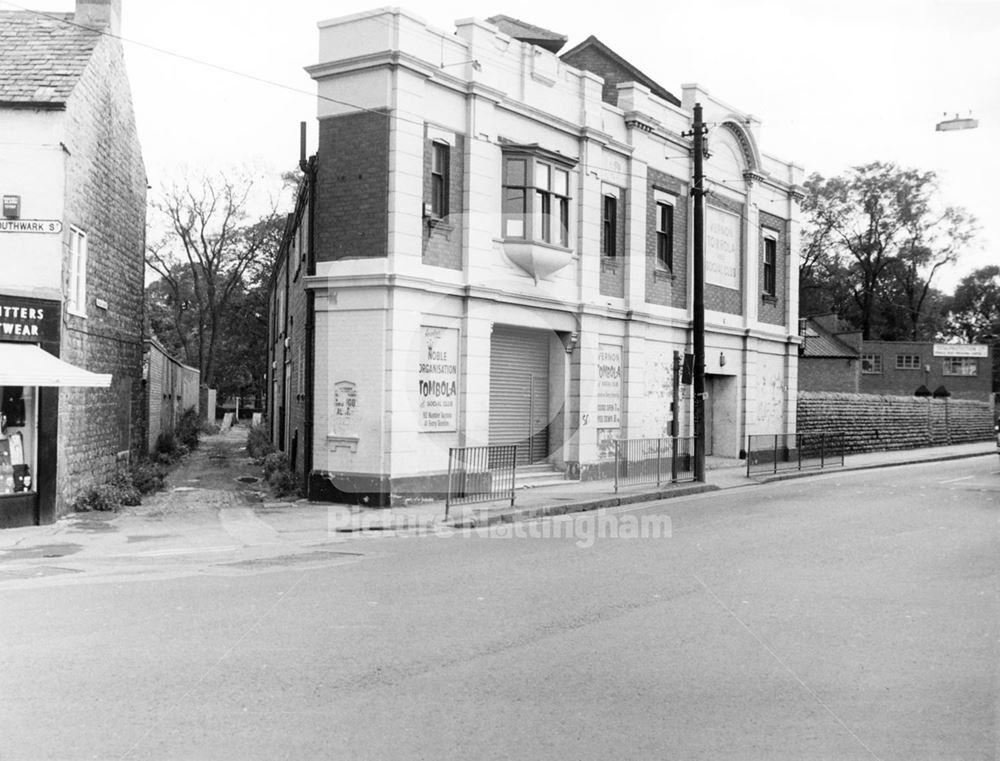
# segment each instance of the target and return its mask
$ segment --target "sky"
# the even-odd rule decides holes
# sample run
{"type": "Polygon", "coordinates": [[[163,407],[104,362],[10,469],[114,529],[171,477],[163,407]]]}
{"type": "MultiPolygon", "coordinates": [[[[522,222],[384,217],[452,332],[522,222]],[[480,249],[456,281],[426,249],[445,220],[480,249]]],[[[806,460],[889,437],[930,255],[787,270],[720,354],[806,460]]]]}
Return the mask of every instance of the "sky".
{"type": "MultiPolygon", "coordinates": [[[[505,14],[568,36],[567,50],[592,34],[677,96],[683,83],[698,83],[718,98],[761,119],[761,151],[829,177],[870,161],[891,161],[905,167],[938,173],[943,203],[965,207],[978,218],[981,227],[976,246],[953,267],[939,274],[934,284],[947,292],[975,268],[1000,262],[1000,60],[1000,0],[700,0],[677,2],[603,4],[551,0],[542,4],[525,0],[415,0],[400,4],[439,29],[453,31],[457,19],[505,14]],[[979,120],[978,129],[938,133],[936,123],[956,115],[979,120]]],[[[154,189],[189,171],[245,169],[262,177],[278,191],[280,172],[294,168],[299,158],[299,122],[308,122],[308,153],[316,151],[316,87],[303,68],[318,62],[318,21],[382,7],[362,0],[123,0],[122,35],[149,183],[154,189]]],[[[0,0],[0,9],[27,7],[68,13],[73,0],[0,0]]]]}

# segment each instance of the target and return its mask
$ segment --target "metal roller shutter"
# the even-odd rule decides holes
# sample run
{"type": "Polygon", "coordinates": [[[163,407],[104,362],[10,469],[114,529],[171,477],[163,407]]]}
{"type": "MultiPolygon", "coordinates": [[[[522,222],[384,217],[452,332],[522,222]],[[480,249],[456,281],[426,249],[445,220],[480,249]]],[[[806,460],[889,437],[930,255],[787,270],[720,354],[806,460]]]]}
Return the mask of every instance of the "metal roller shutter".
{"type": "Polygon", "coordinates": [[[549,394],[549,333],[503,326],[495,326],[491,340],[490,379],[490,407],[489,420],[491,444],[518,444],[518,464],[528,464],[544,460],[548,454],[549,394]]]}

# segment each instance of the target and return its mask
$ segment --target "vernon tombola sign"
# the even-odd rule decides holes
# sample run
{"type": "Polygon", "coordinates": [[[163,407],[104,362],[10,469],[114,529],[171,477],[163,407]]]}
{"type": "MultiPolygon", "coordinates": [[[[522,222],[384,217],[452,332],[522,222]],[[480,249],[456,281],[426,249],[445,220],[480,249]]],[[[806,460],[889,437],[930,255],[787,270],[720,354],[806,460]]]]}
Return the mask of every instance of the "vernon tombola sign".
{"type": "Polygon", "coordinates": [[[457,431],[458,368],[458,339],[459,333],[457,329],[430,327],[425,326],[422,330],[422,342],[418,373],[418,404],[419,426],[421,431],[457,431]]]}

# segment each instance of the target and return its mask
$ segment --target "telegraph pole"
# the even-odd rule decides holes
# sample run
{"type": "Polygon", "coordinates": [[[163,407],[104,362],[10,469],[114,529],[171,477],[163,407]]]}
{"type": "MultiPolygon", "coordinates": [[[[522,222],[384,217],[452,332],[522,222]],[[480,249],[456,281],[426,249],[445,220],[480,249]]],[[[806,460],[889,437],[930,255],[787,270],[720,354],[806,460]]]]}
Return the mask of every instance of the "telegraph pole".
{"type": "Polygon", "coordinates": [[[704,139],[706,128],[702,120],[702,106],[697,102],[694,107],[694,119],[692,131],[688,134],[693,135],[694,175],[692,194],[694,202],[693,221],[693,334],[694,365],[693,382],[694,406],[694,460],[693,467],[694,479],[699,482],[705,482],[705,453],[706,445],[705,412],[705,316],[704,293],[704,200],[705,196],[703,162],[705,150],[704,139]]]}

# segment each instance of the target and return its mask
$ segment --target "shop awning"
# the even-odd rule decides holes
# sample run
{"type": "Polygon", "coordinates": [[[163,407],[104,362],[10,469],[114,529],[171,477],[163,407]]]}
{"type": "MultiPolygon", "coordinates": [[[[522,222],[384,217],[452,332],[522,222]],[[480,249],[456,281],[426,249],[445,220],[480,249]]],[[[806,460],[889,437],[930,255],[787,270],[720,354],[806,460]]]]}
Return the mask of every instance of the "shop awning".
{"type": "Polygon", "coordinates": [[[99,387],[110,387],[112,374],[100,374],[81,369],[54,356],[34,344],[20,343],[0,343],[0,386],[44,386],[69,387],[76,386],[99,387]]]}

